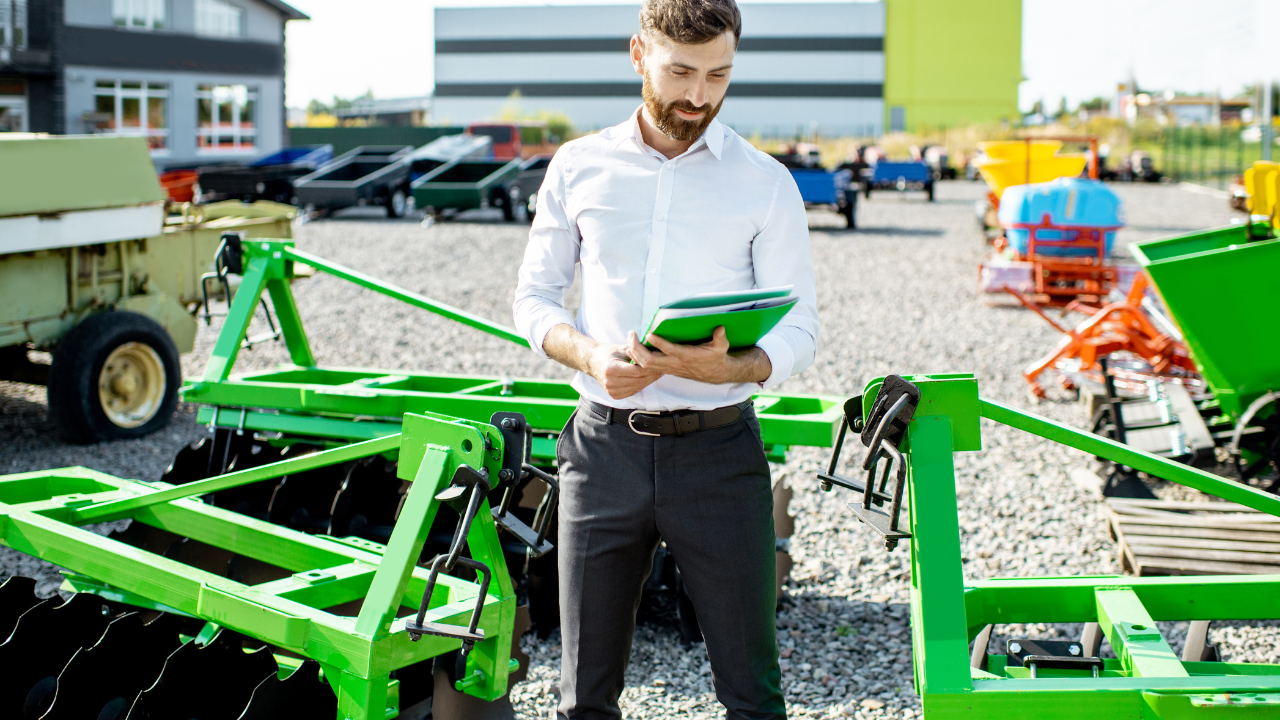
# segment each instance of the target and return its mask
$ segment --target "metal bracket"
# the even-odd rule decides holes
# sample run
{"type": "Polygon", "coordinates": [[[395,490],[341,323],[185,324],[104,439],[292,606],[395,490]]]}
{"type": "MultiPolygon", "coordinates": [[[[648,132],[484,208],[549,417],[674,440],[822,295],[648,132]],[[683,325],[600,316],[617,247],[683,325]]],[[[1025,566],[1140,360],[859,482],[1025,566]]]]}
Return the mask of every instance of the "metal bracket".
{"type": "Polygon", "coordinates": [[[861,418],[861,395],[845,403],[845,412],[827,472],[817,474],[821,487],[826,492],[836,485],[862,493],[862,503],[850,503],[850,508],[857,517],[877,531],[884,539],[886,550],[892,551],[900,540],[911,538],[911,534],[899,528],[902,498],[906,483],[906,460],[899,449],[920,399],[919,388],[897,375],[889,375],[883,382],[865,422],[861,418]],[[850,427],[861,434],[861,440],[868,448],[861,467],[867,474],[864,483],[838,474],[839,460],[845,435],[850,427]],[[895,480],[892,492],[888,491],[888,481],[891,473],[895,480]],[[889,511],[880,509],[886,501],[890,503],[889,511]],[[877,482],[877,468],[882,468],[877,482]]]}
{"type": "Polygon", "coordinates": [[[499,474],[499,487],[505,488],[500,505],[492,509],[494,521],[527,547],[531,557],[540,557],[555,547],[547,538],[551,525],[551,519],[558,503],[558,483],[553,476],[531,465],[532,453],[532,428],[521,413],[499,412],[491,416],[490,423],[499,429],[503,437],[503,464],[499,474]],[[538,509],[532,529],[509,510],[519,481],[535,477],[546,483],[550,489],[538,509]]]}

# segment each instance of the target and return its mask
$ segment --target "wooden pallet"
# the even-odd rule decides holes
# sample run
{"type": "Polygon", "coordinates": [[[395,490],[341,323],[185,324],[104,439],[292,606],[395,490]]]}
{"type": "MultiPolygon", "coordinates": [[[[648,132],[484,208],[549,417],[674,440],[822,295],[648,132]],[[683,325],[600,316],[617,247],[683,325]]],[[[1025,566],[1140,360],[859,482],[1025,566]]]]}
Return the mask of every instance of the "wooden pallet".
{"type": "Polygon", "coordinates": [[[1121,563],[1125,571],[1141,576],[1160,575],[1233,574],[1280,574],[1280,518],[1229,502],[1190,502],[1109,498],[1107,502],[1111,537],[1118,542],[1121,563]]]}

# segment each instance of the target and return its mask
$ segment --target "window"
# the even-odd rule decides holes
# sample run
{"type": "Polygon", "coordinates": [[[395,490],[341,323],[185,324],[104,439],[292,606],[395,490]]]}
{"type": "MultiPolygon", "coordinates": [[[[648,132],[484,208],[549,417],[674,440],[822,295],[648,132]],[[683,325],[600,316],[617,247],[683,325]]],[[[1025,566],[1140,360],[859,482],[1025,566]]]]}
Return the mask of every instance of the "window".
{"type": "Polygon", "coordinates": [[[27,0],[0,0],[0,47],[25,48],[27,43],[27,0]]]}
{"type": "Polygon", "coordinates": [[[116,26],[134,29],[157,30],[166,28],[166,0],[112,0],[114,22],[116,26]]]}
{"type": "Polygon", "coordinates": [[[257,88],[240,85],[199,85],[197,89],[197,150],[204,152],[229,152],[252,151],[256,149],[256,108],[258,95],[257,88]]]}
{"type": "Polygon", "coordinates": [[[196,34],[220,37],[244,37],[243,20],[243,9],[225,0],[195,0],[196,16],[196,34]]]}
{"type": "Polygon", "coordinates": [[[26,89],[25,80],[18,78],[0,78],[0,132],[23,132],[27,131],[26,120],[26,89]]]}
{"type": "Polygon", "coordinates": [[[95,112],[86,118],[92,132],[104,134],[141,136],[146,138],[149,147],[153,150],[167,149],[168,131],[167,104],[169,89],[167,84],[127,81],[98,81],[95,86],[95,112]]]}

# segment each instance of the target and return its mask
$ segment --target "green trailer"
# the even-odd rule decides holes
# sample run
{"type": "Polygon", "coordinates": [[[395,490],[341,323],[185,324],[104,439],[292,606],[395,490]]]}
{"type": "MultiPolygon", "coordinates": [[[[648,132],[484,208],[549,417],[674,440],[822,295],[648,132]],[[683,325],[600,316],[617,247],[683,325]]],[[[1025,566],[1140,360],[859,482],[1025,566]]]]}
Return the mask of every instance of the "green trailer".
{"type": "Polygon", "coordinates": [[[213,269],[213,258],[224,232],[231,230],[250,236],[289,236],[295,209],[269,202],[245,205],[238,202],[167,207],[145,142],[140,138],[98,137],[27,137],[10,140],[0,136],[0,286],[0,379],[48,384],[50,414],[71,440],[88,441],[139,436],[162,427],[171,417],[181,380],[178,355],[193,349],[197,324],[195,309],[203,298],[201,277],[213,269]],[[29,361],[28,350],[53,351],[52,366],[29,361]]]}
{"type": "Polygon", "coordinates": [[[428,217],[437,219],[470,209],[493,206],[507,209],[509,205],[505,183],[519,175],[521,160],[504,161],[459,159],[447,163],[414,180],[411,186],[416,207],[426,212],[428,217]]]}
{"type": "Polygon", "coordinates": [[[1280,358],[1280,334],[1276,330],[1276,317],[1280,304],[1280,243],[1266,223],[1249,223],[1130,245],[1182,335],[1214,399],[1206,404],[1210,430],[1217,430],[1247,478],[1268,462],[1280,473],[1280,358]]]}

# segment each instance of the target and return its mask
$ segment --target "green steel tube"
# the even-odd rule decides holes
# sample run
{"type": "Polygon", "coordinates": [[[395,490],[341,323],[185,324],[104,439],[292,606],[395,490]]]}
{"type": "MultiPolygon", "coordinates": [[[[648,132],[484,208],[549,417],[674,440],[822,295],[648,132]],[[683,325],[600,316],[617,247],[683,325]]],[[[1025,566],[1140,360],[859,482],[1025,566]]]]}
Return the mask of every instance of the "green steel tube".
{"type": "Polygon", "coordinates": [[[202,495],[285,475],[309,470],[398,449],[401,443],[401,434],[389,436],[343,446],[333,449],[223,475],[138,496],[79,508],[67,520],[74,524],[102,520],[108,516],[118,516],[135,510],[192,496],[202,495]]]}
{"type": "Polygon", "coordinates": [[[1225,479],[1192,467],[1172,462],[1133,447],[1039,416],[1023,412],[993,400],[980,398],[980,412],[983,417],[1059,443],[1067,445],[1170,481],[1176,482],[1271,515],[1280,516],[1280,498],[1244,484],[1225,479]]]}
{"type": "Polygon", "coordinates": [[[529,342],[514,329],[488,320],[481,317],[410,291],[378,280],[372,277],[291,247],[285,247],[282,252],[286,258],[304,263],[317,269],[352,282],[366,288],[397,299],[504,339],[525,347],[529,347],[529,342]]]}

